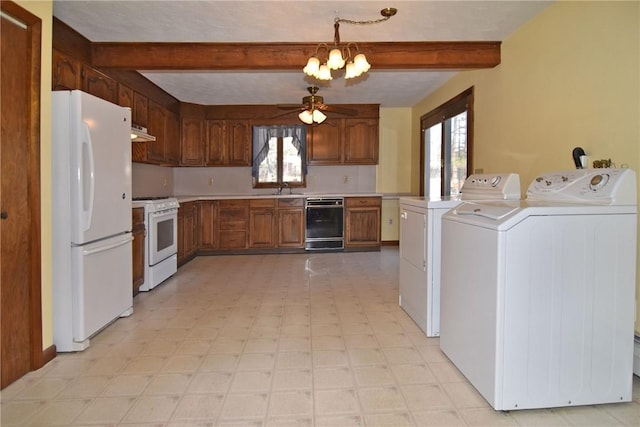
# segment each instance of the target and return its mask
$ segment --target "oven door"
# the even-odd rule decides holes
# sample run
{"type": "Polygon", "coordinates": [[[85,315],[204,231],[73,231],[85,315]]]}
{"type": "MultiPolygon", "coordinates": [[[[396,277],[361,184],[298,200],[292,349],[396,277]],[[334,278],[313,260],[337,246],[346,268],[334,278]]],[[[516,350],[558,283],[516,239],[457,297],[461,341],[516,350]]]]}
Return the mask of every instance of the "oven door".
{"type": "Polygon", "coordinates": [[[148,222],[149,226],[148,235],[148,260],[150,267],[177,253],[177,209],[170,209],[165,211],[155,212],[150,212],[148,216],[148,222]]]}
{"type": "Polygon", "coordinates": [[[339,249],[343,249],[344,245],[344,211],[342,199],[307,199],[306,208],[305,247],[308,250],[339,249]]]}

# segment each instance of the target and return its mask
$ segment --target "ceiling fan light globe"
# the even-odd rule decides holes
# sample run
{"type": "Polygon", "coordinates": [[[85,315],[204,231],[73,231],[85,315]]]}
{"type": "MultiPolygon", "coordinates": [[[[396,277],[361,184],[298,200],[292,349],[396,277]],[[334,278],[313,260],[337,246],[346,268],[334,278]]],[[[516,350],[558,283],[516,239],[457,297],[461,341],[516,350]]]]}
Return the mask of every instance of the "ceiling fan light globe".
{"type": "Polygon", "coordinates": [[[308,110],[305,110],[298,115],[298,116],[301,121],[309,125],[313,123],[313,117],[312,113],[308,110]]]}
{"type": "Polygon", "coordinates": [[[317,78],[321,80],[332,80],[331,71],[329,67],[325,64],[321,65],[319,71],[318,76],[317,78]]]}
{"type": "Polygon", "coordinates": [[[315,122],[319,124],[323,122],[326,118],[326,114],[325,116],[321,111],[317,110],[314,110],[312,114],[313,120],[315,122]]]}
{"type": "Polygon", "coordinates": [[[336,47],[331,50],[329,54],[329,57],[327,61],[327,66],[331,69],[335,70],[339,69],[343,67],[345,63],[345,61],[342,56],[340,49],[336,47]]]}
{"type": "Polygon", "coordinates": [[[313,56],[309,58],[309,59],[306,66],[305,66],[303,70],[306,74],[310,76],[314,76],[318,74],[320,66],[320,62],[318,58],[314,56],[313,56]]]}

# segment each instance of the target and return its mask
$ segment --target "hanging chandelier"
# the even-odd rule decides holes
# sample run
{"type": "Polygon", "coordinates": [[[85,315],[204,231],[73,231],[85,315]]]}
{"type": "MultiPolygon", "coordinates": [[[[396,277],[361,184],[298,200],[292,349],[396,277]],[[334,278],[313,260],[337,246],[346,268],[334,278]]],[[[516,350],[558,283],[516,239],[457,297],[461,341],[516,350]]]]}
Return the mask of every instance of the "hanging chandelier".
{"type": "Polygon", "coordinates": [[[367,72],[371,66],[355,42],[349,42],[341,46],[340,43],[339,26],[340,22],[357,25],[364,25],[373,24],[385,21],[389,19],[397,13],[397,8],[385,8],[380,11],[382,18],[374,20],[359,21],[344,19],[336,17],[334,21],[334,42],[330,48],[326,43],[320,43],[317,47],[314,55],[310,57],[306,65],[303,69],[304,73],[319,80],[332,80],[332,76],[331,71],[345,68],[345,79],[355,78],[367,72]],[[325,50],[325,62],[321,63],[319,52],[325,50]]]}

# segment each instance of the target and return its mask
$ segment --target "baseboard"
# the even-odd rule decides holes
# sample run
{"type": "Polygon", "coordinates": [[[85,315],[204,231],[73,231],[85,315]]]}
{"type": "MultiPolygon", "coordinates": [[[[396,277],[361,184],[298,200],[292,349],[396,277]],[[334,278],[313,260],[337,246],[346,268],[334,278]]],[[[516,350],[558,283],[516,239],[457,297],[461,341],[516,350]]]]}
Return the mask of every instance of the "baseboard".
{"type": "Polygon", "coordinates": [[[57,355],[57,350],[55,345],[53,345],[49,347],[45,349],[44,349],[42,353],[41,366],[37,367],[37,369],[45,365],[55,358],[57,355]]]}
{"type": "Polygon", "coordinates": [[[383,246],[399,246],[399,240],[392,240],[388,241],[382,241],[381,244],[383,246]]]}

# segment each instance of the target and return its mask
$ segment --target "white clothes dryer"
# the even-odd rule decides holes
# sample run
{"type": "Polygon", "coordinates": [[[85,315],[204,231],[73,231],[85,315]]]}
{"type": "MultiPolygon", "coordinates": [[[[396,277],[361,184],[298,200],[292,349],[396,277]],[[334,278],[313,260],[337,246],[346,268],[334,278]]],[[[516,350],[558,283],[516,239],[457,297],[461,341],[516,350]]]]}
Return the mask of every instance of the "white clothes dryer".
{"type": "Polygon", "coordinates": [[[428,337],[437,337],[440,333],[440,264],[441,218],[444,213],[460,204],[464,200],[505,200],[520,199],[521,193],[519,175],[512,173],[505,174],[476,174],[465,179],[460,196],[426,198],[422,197],[400,197],[400,229],[399,304],[428,337]]]}
{"type": "Polygon", "coordinates": [[[529,186],[526,200],[518,202],[464,202],[444,215],[442,221],[441,326],[440,348],[490,404],[496,410],[508,410],[582,405],[631,401],[632,383],[636,272],[637,208],[636,175],[631,169],[584,169],[549,173],[538,176],[529,186]]]}

